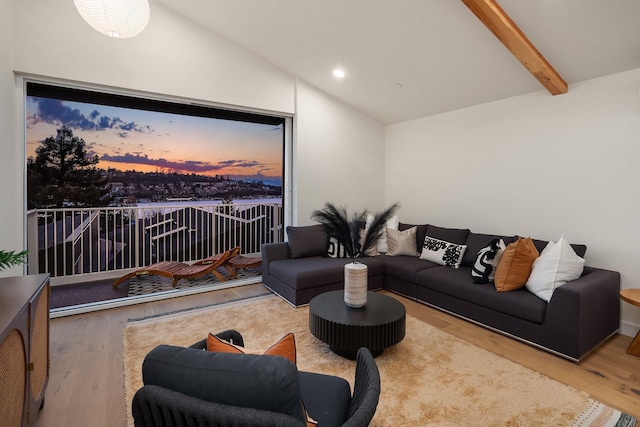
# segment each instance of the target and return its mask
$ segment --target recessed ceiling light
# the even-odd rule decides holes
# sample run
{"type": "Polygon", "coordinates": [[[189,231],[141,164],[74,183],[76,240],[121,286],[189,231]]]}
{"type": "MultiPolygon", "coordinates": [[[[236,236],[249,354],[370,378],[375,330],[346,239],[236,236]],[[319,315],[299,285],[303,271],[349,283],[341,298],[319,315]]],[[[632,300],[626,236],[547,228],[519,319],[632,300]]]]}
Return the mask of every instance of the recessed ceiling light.
{"type": "Polygon", "coordinates": [[[333,75],[338,78],[344,78],[346,74],[345,73],[342,69],[336,69],[333,71],[333,75]]]}

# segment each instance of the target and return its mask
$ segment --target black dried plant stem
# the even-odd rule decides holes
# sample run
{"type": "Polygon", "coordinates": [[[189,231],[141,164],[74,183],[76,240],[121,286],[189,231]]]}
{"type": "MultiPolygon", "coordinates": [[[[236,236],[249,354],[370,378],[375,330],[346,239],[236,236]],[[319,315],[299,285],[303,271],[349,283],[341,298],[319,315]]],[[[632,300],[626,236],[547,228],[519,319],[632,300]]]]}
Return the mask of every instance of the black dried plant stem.
{"type": "Polygon", "coordinates": [[[361,231],[365,227],[368,210],[358,213],[354,213],[350,220],[346,208],[336,206],[328,201],[323,209],[314,211],[311,218],[320,223],[324,228],[329,237],[335,238],[344,248],[347,255],[353,262],[364,253],[366,253],[378,241],[385,229],[387,221],[391,218],[399,207],[397,202],[384,211],[374,215],[372,223],[368,229],[361,247],[361,231]]]}

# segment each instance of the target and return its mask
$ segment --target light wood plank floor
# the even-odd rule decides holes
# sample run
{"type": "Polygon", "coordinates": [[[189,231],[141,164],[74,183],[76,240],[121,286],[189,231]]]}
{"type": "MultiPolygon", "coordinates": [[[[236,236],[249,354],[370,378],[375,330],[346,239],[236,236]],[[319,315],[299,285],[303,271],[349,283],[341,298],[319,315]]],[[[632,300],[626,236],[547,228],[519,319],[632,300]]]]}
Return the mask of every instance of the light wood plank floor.
{"type": "MultiPolygon", "coordinates": [[[[184,297],[51,320],[51,363],[50,378],[45,397],[45,405],[38,419],[38,427],[83,426],[126,426],[122,360],[122,331],[128,319],[141,317],[269,293],[262,285],[258,284],[184,297]]],[[[640,358],[625,354],[631,338],[621,335],[615,336],[580,364],[570,362],[408,299],[389,293],[404,303],[409,314],[451,334],[589,393],[595,399],[640,418],[640,358]]]]}

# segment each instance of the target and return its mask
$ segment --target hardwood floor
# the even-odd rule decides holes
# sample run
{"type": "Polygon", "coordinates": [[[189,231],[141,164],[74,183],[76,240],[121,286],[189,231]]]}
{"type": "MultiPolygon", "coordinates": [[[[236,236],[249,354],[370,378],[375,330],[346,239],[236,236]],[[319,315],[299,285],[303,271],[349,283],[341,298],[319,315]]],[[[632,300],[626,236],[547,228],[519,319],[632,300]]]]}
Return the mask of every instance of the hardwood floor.
{"type": "MultiPolygon", "coordinates": [[[[38,427],[83,426],[96,426],[115,427],[126,426],[122,360],[122,331],[128,319],[141,317],[270,293],[261,284],[257,284],[99,312],[51,320],[51,371],[45,398],[45,405],[39,416],[38,427]]],[[[408,313],[417,318],[467,341],[589,393],[592,397],[618,409],[640,418],[640,358],[625,354],[632,337],[616,335],[580,364],[568,361],[408,299],[389,293],[404,303],[408,313]]]]}

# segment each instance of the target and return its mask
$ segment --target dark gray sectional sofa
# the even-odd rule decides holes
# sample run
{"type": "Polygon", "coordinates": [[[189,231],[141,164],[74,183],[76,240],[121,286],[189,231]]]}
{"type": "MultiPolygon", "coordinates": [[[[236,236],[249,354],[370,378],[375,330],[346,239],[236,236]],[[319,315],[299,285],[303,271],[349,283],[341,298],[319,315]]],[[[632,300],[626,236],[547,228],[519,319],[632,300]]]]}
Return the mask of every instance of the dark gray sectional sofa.
{"type": "MultiPolygon", "coordinates": [[[[455,243],[468,245],[458,270],[414,257],[379,255],[359,259],[368,266],[369,289],[387,289],[574,361],[579,361],[618,331],[620,319],[620,276],[618,272],[585,266],[582,276],[556,289],[549,304],[524,288],[507,292],[497,292],[493,284],[475,284],[471,275],[471,269],[479,250],[496,238],[502,238],[506,244],[513,242],[517,237],[474,233],[467,229],[442,228],[431,225],[419,225],[416,235],[416,245],[421,248],[425,235],[455,243]]],[[[317,294],[343,288],[343,267],[350,259],[326,257],[327,238],[320,226],[288,227],[289,242],[267,244],[262,247],[262,280],[265,285],[295,306],[306,304],[317,294]]],[[[585,245],[571,245],[578,255],[584,256],[586,249],[585,245]]],[[[540,253],[546,245],[546,241],[533,240],[540,253]]],[[[401,223],[400,230],[412,227],[401,223]]]]}

